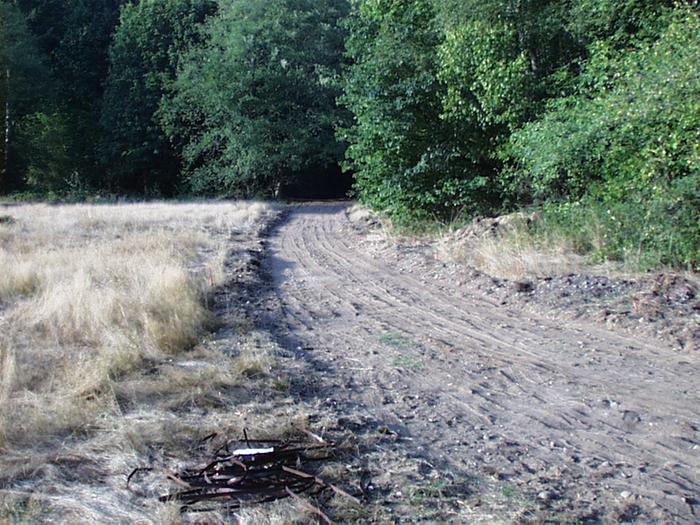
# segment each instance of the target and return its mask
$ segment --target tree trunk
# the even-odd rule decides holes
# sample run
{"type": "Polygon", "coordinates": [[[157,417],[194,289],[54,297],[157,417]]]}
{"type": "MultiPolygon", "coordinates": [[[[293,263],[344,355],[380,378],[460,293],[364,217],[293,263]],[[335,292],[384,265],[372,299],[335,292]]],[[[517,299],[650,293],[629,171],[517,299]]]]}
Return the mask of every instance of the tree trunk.
{"type": "Polygon", "coordinates": [[[4,111],[5,111],[4,118],[4,130],[3,153],[3,160],[2,169],[0,169],[0,192],[2,191],[4,183],[7,178],[9,155],[10,127],[10,70],[8,67],[5,72],[4,93],[5,98],[4,111]]]}
{"type": "Polygon", "coordinates": [[[521,51],[525,51],[529,59],[531,71],[536,75],[538,71],[537,57],[530,46],[526,26],[527,22],[522,7],[522,3],[517,0],[513,6],[516,14],[516,26],[518,38],[518,43],[521,51]]]}

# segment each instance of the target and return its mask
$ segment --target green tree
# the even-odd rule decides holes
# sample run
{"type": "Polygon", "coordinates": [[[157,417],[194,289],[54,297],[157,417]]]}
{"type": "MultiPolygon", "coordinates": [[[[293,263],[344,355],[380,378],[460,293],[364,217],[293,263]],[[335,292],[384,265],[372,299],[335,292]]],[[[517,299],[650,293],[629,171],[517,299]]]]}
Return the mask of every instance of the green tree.
{"type": "Polygon", "coordinates": [[[346,156],[346,168],[355,172],[355,188],[364,203],[388,213],[395,218],[407,220],[426,218],[445,202],[442,184],[451,179],[445,169],[445,161],[452,153],[448,130],[439,117],[442,92],[437,78],[436,51],[441,39],[435,25],[435,13],[431,0],[367,0],[355,2],[348,23],[350,35],[347,41],[347,53],[352,62],[345,75],[344,94],[341,101],[354,115],[352,125],[343,130],[341,135],[349,144],[346,156]]]}
{"type": "Polygon", "coordinates": [[[108,51],[119,14],[119,8],[125,0],[72,0],[66,3],[63,23],[64,29],[59,42],[53,53],[53,72],[59,83],[59,101],[67,135],[67,149],[70,162],[71,178],[79,180],[82,185],[97,187],[103,185],[102,174],[97,158],[96,139],[102,131],[99,125],[103,94],[108,68],[108,51]]]}
{"type": "Polygon", "coordinates": [[[34,36],[39,49],[49,60],[53,60],[53,54],[58,48],[65,29],[65,25],[64,21],[68,4],[67,0],[15,0],[13,3],[18,7],[25,16],[28,27],[31,32],[34,36]]]}
{"type": "Polygon", "coordinates": [[[103,104],[101,122],[103,133],[101,148],[103,164],[113,188],[129,192],[150,193],[172,193],[176,187],[180,162],[177,153],[172,147],[162,130],[156,115],[163,96],[173,82],[179,58],[198,37],[199,25],[215,11],[216,4],[209,0],[143,0],[138,3],[126,5],[123,9],[109,54],[110,64],[103,104]]]}
{"type": "MultiPolygon", "coordinates": [[[[31,34],[48,70],[47,78],[52,78],[51,83],[42,82],[43,113],[27,120],[20,125],[24,136],[23,144],[28,147],[38,147],[49,134],[52,139],[47,142],[61,148],[52,148],[63,160],[59,163],[51,162],[51,175],[43,179],[35,166],[27,180],[36,191],[41,189],[43,180],[55,190],[61,192],[62,181],[70,180],[72,184],[99,186],[95,146],[99,131],[99,115],[107,64],[107,52],[122,0],[15,0],[24,15],[31,34]],[[36,131],[37,137],[29,136],[36,131]]],[[[32,159],[47,159],[46,152],[37,152],[32,159]]],[[[24,167],[24,174],[28,175],[28,168],[24,167]]]]}
{"type": "Polygon", "coordinates": [[[607,40],[597,40],[590,45],[592,54],[579,78],[580,93],[556,100],[542,118],[525,126],[511,137],[509,149],[513,187],[539,201],[567,204],[558,207],[559,215],[574,223],[586,220],[580,212],[581,206],[600,211],[598,219],[604,232],[604,241],[596,248],[602,257],[622,257],[627,252],[649,250],[657,257],[656,263],[697,265],[700,261],[700,120],[700,93],[698,57],[700,53],[700,15],[689,9],[680,8],[663,18],[664,29],[657,39],[644,38],[637,40],[635,49],[615,50],[607,40]]]}
{"type": "Polygon", "coordinates": [[[43,192],[51,191],[61,193],[77,189],[71,186],[81,186],[82,182],[72,170],[74,163],[70,155],[69,143],[66,139],[71,135],[65,114],[37,112],[23,117],[17,127],[17,141],[21,150],[27,155],[28,159],[24,169],[24,182],[27,187],[33,190],[43,192]]]}
{"type": "Polygon", "coordinates": [[[586,48],[595,42],[609,39],[618,50],[640,41],[654,41],[663,29],[668,20],[661,15],[664,10],[672,8],[676,4],[676,0],[579,0],[570,4],[566,28],[579,45],[586,48]]]}
{"type": "Polygon", "coordinates": [[[0,191],[18,187],[22,182],[24,172],[31,158],[31,152],[21,147],[21,141],[16,140],[20,123],[27,116],[47,109],[46,91],[50,91],[52,85],[48,68],[36,40],[29,30],[24,15],[13,2],[0,1],[0,109],[2,113],[2,138],[0,145],[0,191]]]}
{"type": "Polygon", "coordinates": [[[311,0],[251,0],[222,4],[219,15],[211,19],[205,30],[206,42],[190,52],[182,64],[172,91],[161,107],[162,120],[172,139],[184,145],[183,153],[191,187],[195,192],[245,196],[261,193],[270,195],[283,184],[292,182],[306,170],[313,170],[339,163],[344,146],[334,138],[335,127],[344,119],[344,112],[335,105],[339,90],[337,79],[341,65],[344,33],[338,25],[348,9],[345,0],[318,2],[311,0]]]}

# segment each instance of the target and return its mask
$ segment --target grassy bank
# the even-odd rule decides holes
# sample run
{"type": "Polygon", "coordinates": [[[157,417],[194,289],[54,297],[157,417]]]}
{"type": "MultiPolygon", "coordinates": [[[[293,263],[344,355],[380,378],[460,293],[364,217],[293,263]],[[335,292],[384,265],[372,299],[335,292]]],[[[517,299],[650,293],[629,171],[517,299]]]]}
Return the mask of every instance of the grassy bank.
{"type": "Polygon", "coordinates": [[[125,488],[124,477],[132,468],[159,461],[169,465],[176,456],[187,462],[191,445],[212,431],[236,437],[247,424],[260,435],[280,436],[304,424],[305,416],[292,404],[276,403],[269,373],[274,365],[275,343],[240,320],[233,299],[228,294],[224,311],[220,294],[246,261],[234,255],[255,245],[259,228],[277,213],[266,203],[208,203],[52,206],[43,204],[12,205],[0,209],[0,346],[0,522],[44,521],[48,516],[71,522],[131,522],[137,520],[171,521],[179,516],[175,506],[157,503],[157,499],[137,500],[125,488]],[[225,321],[228,330],[222,335],[212,334],[212,329],[225,321]]]}

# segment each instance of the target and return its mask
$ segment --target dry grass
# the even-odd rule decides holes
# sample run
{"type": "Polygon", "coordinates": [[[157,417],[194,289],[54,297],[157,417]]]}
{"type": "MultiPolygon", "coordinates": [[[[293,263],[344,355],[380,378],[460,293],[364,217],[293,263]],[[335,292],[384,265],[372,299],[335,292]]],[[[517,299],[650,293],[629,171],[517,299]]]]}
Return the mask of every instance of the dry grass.
{"type": "Polygon", "coordinates": [[[204,330],[210,315],[205,305],[208,292],[222,282],[228,236],[232,230],[251,231],[271,210],[260,203],[190,205],[146,204],[111,206],[63,206],[29,205],[10,208],[14,221],[3,224],[0,240],[0,350],[3,359],[0,422],[0,439],[15,440],[28,433],[34,436],[82,427],[94,409],[103,410],[100,394],[108,390],[110,381],[141,366],[145,361],[161,359],[164,354],[175,354],[192,346],[204,330]],[[18,409],[26,415],[20,428],[10,423],[18,409]]]}
{"type": "Polygon", "coordinates": [[[494,277],[513,280],[573,273],[590,264],[585,258],[576,253],[571,242],[562,236],[550,234],[546,239],[536,238],[528,231],[527,218],[524,214],[515,214],[494,219],[485,219],[482,224],[477,221],[463,228],[455,228],[454,223],[443,225],[437,223],[409,230],[395,227],[386,217],[379,216],[359,204],[347,209],[348,220],[356,224],[373,226],[373,231],[365,238],[375,241],[381,241],[388,244],[421,242],[437,240],[436,255],[438,259],[467,265],[494,277]]]}
{"type": "Polygon", "coordinates": [[[494,277],[515,280],[531,277],[541,277],[566,274],[580,271],[585,265],[589,264],[585,258],[577,254],[569,241],[563,237],[550,236],[546,239],[538,239],[530,234],[524,221],[516,220],[507,221],[508,216],[500,219],[506,219],[503,223],[494,225],[489,222],[489,227],[483,231],[473,225],[460,231],[445,233],[438,244],[437,253],[439,258],[465,264],[494,277]]]}
{"type": "Polygon", "coordinates": [[[578,255],[565,244],[541,246],[529,240],[515,237],[505,237],[503,238],[482,240],[475,246],[468,247],[462,246],[456,258],[483,272],[495,277],[513,280],[517,280],[529,277],[542,277],[565,274],[580,271],[583,265],[583,258],[578,255]]]}
{"type": "Polygon", "coordinates": [[[233,235],[242,242],[253,240],[262,224],[277,213],[267,204],[245,203],[149,204],[52,206],[36,204],[10,207],[2,211],[13,219],[0,222],[0,521],[44,521],[48,515],[75,522],[121,522],[147,519],[157,522],[176,522],[178,513],[172,506],[138,502],[124,489],[124,475],[136,466],[161,461],[178,451],[185,458],[193,442],[214,431],[239,436],[245,426],[273,436],[296,432],[307,424],[305,417],[293,403],[274,403],[264,385],[251,389],[252,383],[266,377],[274,364],[275,345],[266,334],[228,332],[222,337],[207,337],[214,315],[210,307],[212,292],[225,282],[233,235]]]}

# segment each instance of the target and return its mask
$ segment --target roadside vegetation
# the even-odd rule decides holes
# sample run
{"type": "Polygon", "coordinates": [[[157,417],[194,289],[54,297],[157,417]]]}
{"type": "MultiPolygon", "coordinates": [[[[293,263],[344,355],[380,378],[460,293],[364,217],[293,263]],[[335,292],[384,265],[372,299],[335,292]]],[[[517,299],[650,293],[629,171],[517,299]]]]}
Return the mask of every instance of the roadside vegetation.
{"type": "Polygon", "coordinates": [[[476,215],[493,216],[524,208],[540,208],[543,220],[531,233],[541,241],[554,236],[566,238],[578,253],[591,255],[596,259],[627,259],[647,268],[662,264],[688,268],[697,268],[700,225],[698,209],[700,112],[697,55],[700,48],[698,11],[690,5],[670,2],[502,2],[362,2],[351,16],[348,49],[353,62],[349,70],[344,101],[356,116],[355,124],[346,130],[348,166],[355,170],[360,200],[389,214],[399,226],[414,227],[417,222],[461,219],[466,222],[476,215]]]}
{"type": "MultiPolygon", "coordinates": [[[[278,400],[286,394],[273,388],[276,347],[268,335],[249,326],[231,289],[222,294],[247,263],[241,254],[257,242],[257,231],[277,214],[271,206],[259,203],[238,202],[230,203],[170,203],[60,206],[39,204],[5,206],[0,223],[0,466],[0,522],[42,521],[48,516],[68,521],[133,521],[147,517],[169,521],[177,517],[177,507],[148,501],[145,508],[125,489],[124,480],[132,468],[160,462],[174,469],[175,461],[192,462],[191,446],[213,431],[235,438],[249,424],[258,436],[280,437],[306,427],[302,408],[278,400]],[[228,332],[218,336],[216,330],[225,321],[228,332]]],[[[292,506],[278,512],[293,512],[292,506]]]]}
{"type": "Polygon", "coordinates": [[[0,226],[0,312],[3,397],[0,401],[0,438],[4,441],[40,440],[86,427],[113,396],[113,382],[151,362],[165,359],[192,348],[214,319],[207,307],[208,296],[224,279],[223,263],[229,249],[225,232],[238,228],[249,230],[271,212],[264,204],[243,204],[224,205],[142,205],[53,207],[44,205],[28,205],[11,208],[14,223],[0,226]],[[17,412],[26,415],[17,421],[17,412]]]}
{"type": "Polygon", "coordinates": [[[489,0],[335,0],[321,3],[298,0],[219,2],[215,0],[146,0],[136,3],[112,0],[93,5],[45,0],[1,0],[0,5],[0,104],[4,109],[0,193],[79,200],[98,195],[166,196],[191,195],[239,197],[284,195],[285,187],[302,184],[310,195],[325,177],[337,177],[339,163],[355,177],[354,195],[402,228],[425,229],[426,224],[505,214],[525,208],[541,210],[544,221],[532,231],[538,244],[556,235],[595,260],[623,260],[642,269],[664,266],[697,270],[700,259],[700,151],[699,15],[695,1],[587,0],[578,2],[489,0]]]}

